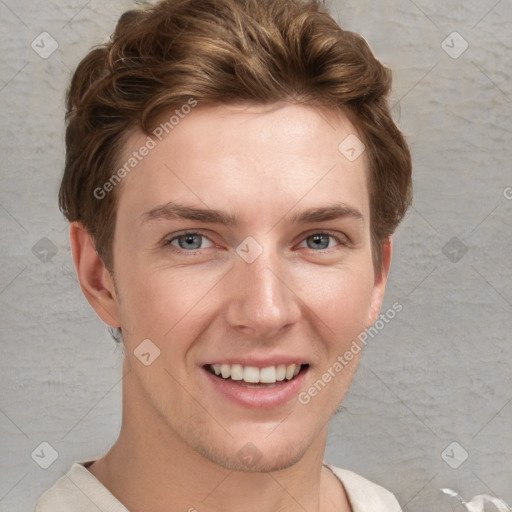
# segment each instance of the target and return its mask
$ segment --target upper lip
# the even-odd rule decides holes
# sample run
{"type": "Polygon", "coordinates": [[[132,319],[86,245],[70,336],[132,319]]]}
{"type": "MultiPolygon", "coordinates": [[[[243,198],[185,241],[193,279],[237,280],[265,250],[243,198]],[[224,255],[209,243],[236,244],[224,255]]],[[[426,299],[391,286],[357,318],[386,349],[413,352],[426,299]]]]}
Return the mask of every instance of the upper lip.
{"type": "Polygon", "coordinates": [[[269,357],[261,357],[247,356],[231,357],[219,358],[205,363],[205,365],[224,364],[230,365],[239,364],[243,366],[251,366],[261,368],[273,366],[294,364],[299,365],[308,364],[307,359],[284,355],[276,355],[269,357]]]}

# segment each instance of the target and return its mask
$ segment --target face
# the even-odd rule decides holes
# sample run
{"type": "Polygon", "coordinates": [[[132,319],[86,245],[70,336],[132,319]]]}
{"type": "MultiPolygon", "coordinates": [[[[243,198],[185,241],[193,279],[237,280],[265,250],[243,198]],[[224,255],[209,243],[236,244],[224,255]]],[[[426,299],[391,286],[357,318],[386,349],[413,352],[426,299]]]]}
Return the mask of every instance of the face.
{"type": "MultiPolygon", "coordinates": [[[[370,236],[366,154],[350,162],[337,148],[355,130],[344,116],[329,117],[310,107],[287,104],[270,106],[198,106],[143,158],[121,183],[113,249],[115,284],[115,315],[122,327],[128,361],[133,414],[140,422],[223,467],[242,470],[250,459],[251,471],[267,471],[285,468],[297,462],[326,433],[326,425],[348,390],[360,356],[353,343],[361,332],[372,324],[380,308],[386,274],[374,275],[370,236]],[[144,347],[147,366],[135,356],[144,347]],[[348,350],[354,357],[339,361],[348,350]]],[[[147,136],[134,132],[125,149],[126,158],[143,145],[147,136]]]]}

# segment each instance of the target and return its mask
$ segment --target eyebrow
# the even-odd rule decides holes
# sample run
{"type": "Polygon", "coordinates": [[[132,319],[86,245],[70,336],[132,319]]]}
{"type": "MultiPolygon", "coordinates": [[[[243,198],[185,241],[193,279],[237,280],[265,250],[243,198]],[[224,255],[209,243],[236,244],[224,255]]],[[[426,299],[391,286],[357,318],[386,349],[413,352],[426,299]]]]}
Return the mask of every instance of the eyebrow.
{"type": "MultiPolygon", "coordinates": [[[[231,227],[235,226],[239,220],[237,216],[224,211],[194,207],[180,204],[173,202],[157,206],[141,215],[141,224],[151,221],[161,219],[165,220],[182,219],[194,220],[200,222],[221,224],[231,227]]],[[[329,206],[312,208],[296,213],[290,218],[290,222],[300,224],[304,224],[332,220],[340,218],[353,218],[360,221],[364,224],[364,217],[360,211],[353,207],[342,203],[338,203],[329,206]]]]}

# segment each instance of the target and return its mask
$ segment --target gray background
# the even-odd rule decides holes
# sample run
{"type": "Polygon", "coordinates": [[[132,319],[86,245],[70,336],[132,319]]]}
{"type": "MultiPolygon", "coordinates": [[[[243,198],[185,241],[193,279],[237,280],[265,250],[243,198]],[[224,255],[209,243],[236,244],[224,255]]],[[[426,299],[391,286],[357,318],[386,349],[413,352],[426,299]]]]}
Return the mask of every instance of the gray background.
{"type": "MultiPolygon", "coordinates": [[[[393,115],[410,142],[414,160],[415,204],[395,235],[395,254],[383,312],[397,300],[404,310],[368,343],[361,365],[341,412],[333,418],[325,461],[356,471],[395,492],[405,511],[461,511],[457,502],[440,493],[439,487],[450,487],[469,499],[480,492],[500,496],[512,505],[512,264],[512,198],[511,145],[512,68],[512,6],[510,0],[429,1],[423,0],[355,1],[331,1],[331,11],[344,28],[362,33],[377,56],[394,71],[393,115]],[[463,42],[454,30],[470,45],[462,55],[463,42]]],[[[92,45],[99,43],[112,32],[117,17],[133,3],[128,1],[73,0],[37,2],[0,0],[1,37],[0,88],[1,180],[0,203],[1,240],[0,263],[1,372],[0,419],[1,448],[0,511],[32,510],[38,496],[68,469],[73,461],[94,458],[108,451],[120,428],[122,353],[81,294],[72,266],[67,227],[57,207],[56,195],[63,165],[63,97],[70,73],[92,45]],[[45,471],[30,456],[44,440],[58,451],[58,459],[45,471]],[[43,52],[42,31],[47,31],[58,43],[57,51],[43,59],[30,45],[43,52]]],[[[45,38],[44,51],[51,47],[45,38]]]]}

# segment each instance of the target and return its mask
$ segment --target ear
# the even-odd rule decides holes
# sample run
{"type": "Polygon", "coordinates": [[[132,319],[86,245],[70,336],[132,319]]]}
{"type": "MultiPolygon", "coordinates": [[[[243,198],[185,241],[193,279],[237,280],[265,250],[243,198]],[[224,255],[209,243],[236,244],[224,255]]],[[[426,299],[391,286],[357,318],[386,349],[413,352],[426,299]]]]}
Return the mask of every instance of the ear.
{"type": "Polygon", "coordinates": [[[72,222],[70,226],[70,240],[74,264],[82,291],[90,304],[97,314],[104,322],[113,327],[120,327],[118,311],[118,302],[111,276],[97,252],[93,241],[87,229],[81,224],[77,222],[72,222]]]}
{"type": "Polygon", "coordinates": [[[388,237],[383,243],[383,248],[382,269],[380,274],[376,275],[372,291],[370,309],[368,315],[367,323],[365,326],[366,330],[373,325],[379,315],[383,300],[391,263],[392,249],[392,237],[388,237]]]}

